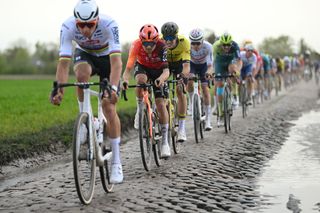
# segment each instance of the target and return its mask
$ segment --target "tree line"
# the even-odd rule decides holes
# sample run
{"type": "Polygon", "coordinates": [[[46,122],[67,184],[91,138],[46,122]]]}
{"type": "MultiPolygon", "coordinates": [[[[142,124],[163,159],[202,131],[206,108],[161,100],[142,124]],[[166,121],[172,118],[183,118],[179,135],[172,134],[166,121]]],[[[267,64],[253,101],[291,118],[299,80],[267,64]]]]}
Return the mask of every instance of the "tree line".
{"type": "MultiPolygon", "coordinates": [[[[46,43],[36,42],[33,53],[24,40],[21,39],[15,42],[14,42],[12,46],[0,52],[0,74],[55,74],[58,57],[59,45],[58,43],[50,42],[46,43]]],[[[255,46],[262,52],[267,53],[275,57],[291,56],[294,52],[294,40],[290,36],[282,35],[276,38],[272,37],[265,38],[260,44],[255,46]]],[[[304,54],[308,49],[311,53],[311,60],[320,60],[320,54],[312,49],[302,38],[299,42],[298,54],[304,54]]],[[[122,46],[123,53],[122,51],[123,66],[125,66],[127,61],[130,43],[124,43],[122,46]]],[[[206,40],[213,44],[217,37],[214,32],[210,30],[206,30],[206,40]]],[[[240,46],[242,41],[237,41],[240,46]]]]}

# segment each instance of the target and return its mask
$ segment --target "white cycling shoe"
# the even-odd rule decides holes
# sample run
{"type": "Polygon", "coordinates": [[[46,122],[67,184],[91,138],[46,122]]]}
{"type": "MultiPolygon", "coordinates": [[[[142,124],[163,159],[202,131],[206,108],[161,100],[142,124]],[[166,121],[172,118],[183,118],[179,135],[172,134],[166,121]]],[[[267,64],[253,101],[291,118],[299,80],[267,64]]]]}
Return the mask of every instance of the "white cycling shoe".
{"type": "Polygon", "coordinates": [[[80,126],[79,131],[80,143],[83,144],[87,141],[87,137],[88,131],[86,125],[82,123],[80,126]]]}
{"type": "Polygon", "coordinates": [[[168,143],[162,143],[161,150],[161,158],[166,158],[171,156],[170,147],[168,143]]]}
{"type": "Polygon", "coordinates": [[[177,137],[178,142],[183,142],[187,140],[185,139],[187,139],[185,130],[178,130],[178,139],[177,137]]]}
{"type": "Polygon", "coordinates": [[[205,131],[211,131],[212,129],[211,122],[210,121],[206,121],[205,124],[205,131]]]}
{"type": "Polygon", "coordinates": [[[136,112],[134,122],[134,127],[135,129],[139,129],[139,112],[136,112]]]}
{"type": "Polygon", "coordinates": [[[111,169],[110,183],[114,184],[118,184],[123,182],[123,176],[122,167],[121,163],[116,163],[118,164],[112,164],[111,169]]]}

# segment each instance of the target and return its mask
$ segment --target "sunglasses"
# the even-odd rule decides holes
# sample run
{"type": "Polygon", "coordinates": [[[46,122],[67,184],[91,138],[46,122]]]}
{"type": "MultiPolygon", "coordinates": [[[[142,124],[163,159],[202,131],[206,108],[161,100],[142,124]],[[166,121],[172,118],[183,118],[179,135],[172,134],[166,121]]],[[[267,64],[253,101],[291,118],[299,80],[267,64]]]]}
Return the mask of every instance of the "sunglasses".
{"type": "Polygon", "coordinates": [[[197,46],[201,45],[201,42],[191,42],[191,45],[197,45],[197,46]]]}
{"type": "Polygon", "coordinates": [[[170,35],[166,36],[164,36],[164,40],[167,41],[172,41],[176,39],[176,36],[170,35]]]}
{"type": "Polygon", "coordinates": [[[91,28],[95,26],[97,22],[95,21],[93,22],[78,22],[77,25],[79,28],[84,28],[86,26],[89,28],[91,28]]]}
{"type": "Polygon", "coordinates": [[[232,46],[229,44],[223,44],[222,46],[226,48],[230,48],[232,46]]]}
{"type": "Polygon", "coordinates": [[[156,43],[151,41],[152,42],[148,41],[144,41],[143,43],[142,41],[142,45],[146,47],[149,46],[153,47],[156,43]]]}

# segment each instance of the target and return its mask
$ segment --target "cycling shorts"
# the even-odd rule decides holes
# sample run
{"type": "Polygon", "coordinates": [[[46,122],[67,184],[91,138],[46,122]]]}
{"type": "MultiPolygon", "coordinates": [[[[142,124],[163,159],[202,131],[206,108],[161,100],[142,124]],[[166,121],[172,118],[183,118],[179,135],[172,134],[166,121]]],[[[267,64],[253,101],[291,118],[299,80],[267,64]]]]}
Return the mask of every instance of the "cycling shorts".
{"type": "Polygon", "coordinates": [[[208,80],[206,78],[207,67],[207,63],[201,64],[196,64],[192,62],[190,62],[190,73],[197,75],[201,76],[200,77],[201,82],[204,83],[208,83],[208,80]]]}
{"type": "MultiPolygon", "coordinates": [[[[147,76],[149,82],[153,82],[158,78],[159,78],[162,73],[163,73],[163,69],[151,69],[144,66],[137,62],[136,63],[134,69],[135,70],[134,75],[135,76],[138,74],[143,74],[147,76]]],[[[164,84],[163,91],[163,95],[161,90],[162,89],[155,86],[153,86],[153,89],[155,98],[168,98],[169,96],[168,88],[167,84],[164,84]]]]}

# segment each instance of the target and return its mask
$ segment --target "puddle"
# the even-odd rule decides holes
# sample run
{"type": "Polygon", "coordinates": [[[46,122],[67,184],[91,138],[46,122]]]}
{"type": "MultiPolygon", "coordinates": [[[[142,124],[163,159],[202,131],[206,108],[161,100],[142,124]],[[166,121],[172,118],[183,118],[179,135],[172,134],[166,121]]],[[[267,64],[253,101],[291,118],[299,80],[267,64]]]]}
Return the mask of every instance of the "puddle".
{"type": "Polygon", "coordinates": [[[303,212],[320,212],[320,112],[311,111],[311,112],[304,114],[298,120],[293,122],[295,125],[291,129],[287,140],[277,155],[266,165],[265,170],[261,177],[258,180],[259,191],[263,199],[262,209],[258,212],[278,213],[279,212],[292,212],[287,207],[290,195],[299,201],[295,202],[303,212]]]}

